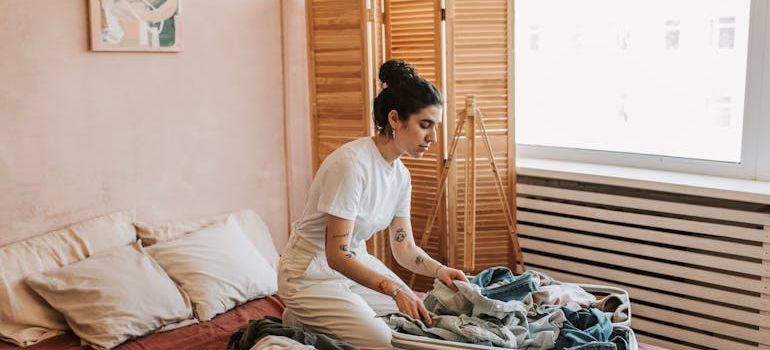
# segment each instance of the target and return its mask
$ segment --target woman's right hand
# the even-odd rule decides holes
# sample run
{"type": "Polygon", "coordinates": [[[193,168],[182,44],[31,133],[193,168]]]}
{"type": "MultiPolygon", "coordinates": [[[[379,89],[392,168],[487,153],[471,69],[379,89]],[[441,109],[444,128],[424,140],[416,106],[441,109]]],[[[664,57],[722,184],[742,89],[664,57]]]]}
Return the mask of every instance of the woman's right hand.
{"type": "Polygon", "coordinates": [[[398,307],[399,311],[417,320],[422,320],[428,327],[432,326],[432,321],[428,311],[419,297],[410,289],[404,285],[398,293],[393,297],[398,307]]]}
{"type": "Polygon", "coordinates": [[[458,290],[453,281],[458,280],[466,282],[470,282],[463,271],[457,269],[451,268],[447,266],[441,265],[436,272],[436,277],[444,283],[448,287],[453,291],[457,292],[458,290]]]}

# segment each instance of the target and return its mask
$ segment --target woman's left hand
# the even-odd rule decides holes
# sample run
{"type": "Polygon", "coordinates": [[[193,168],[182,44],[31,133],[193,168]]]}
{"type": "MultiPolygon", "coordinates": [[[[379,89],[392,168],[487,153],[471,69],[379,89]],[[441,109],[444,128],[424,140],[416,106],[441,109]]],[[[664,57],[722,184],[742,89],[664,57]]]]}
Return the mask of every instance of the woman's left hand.
{"type": "Polygon", "coordinates": [[[453,281],[458,280],[469,282],[466,276],[463,271],[445,266],[441,266],[436,272],[436,277],[440,280],[451,289],[456,292],[457,289],[453,281]]]}

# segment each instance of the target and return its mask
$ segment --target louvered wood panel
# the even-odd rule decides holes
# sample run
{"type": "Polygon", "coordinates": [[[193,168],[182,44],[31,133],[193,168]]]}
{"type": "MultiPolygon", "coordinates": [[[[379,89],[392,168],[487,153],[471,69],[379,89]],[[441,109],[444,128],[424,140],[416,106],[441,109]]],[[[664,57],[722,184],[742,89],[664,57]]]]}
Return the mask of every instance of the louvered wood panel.
{"type": "Polygon", "coordinates": [[[312,121],[313,165],[316,170],[326,156],[344,143],[370,134],[371,72],[369,38],[367,34],[366,10],[366,2],[353,2],[341,0],[307,0],[306,5],[308,24],[308,46],[312,121]]]}
{"type": "MultiPolygon", "coordinates": [[[[382,19],[382,8],[379,0],[365,0],[369,9],[367,13],[367,19],[370,23],[367,27],[367,36],[370,46],[371,53],[368,64],[371,69],[368,78],[370,88],[373,93],[370,100],[370,104],[373,104],[373,99],[380,90],[380,83],[378,79],[378,72],[379,68],[384,61],[384,40],[383,35],[384,31],[382,19]]],[[[394,263],[389,244],[388,230],[386,229],[375,234],[367,243],[367,248],[370,253],[384,262],[386,266],[390,266],[394,263]]],[[[374,135],[375,131],[373,122],[369,122],[369,134],[374,135]]],[[[369,115],[370,121],[373,116],[371,109],[369,115]]]]}
{"type": "MultiPolygon", "coordinates": [[[[447,84],[449,99],[447,124],[449,130],[455,130],[457,119],[464,117],[465,95],[475,95],[492,148],[492,155],[500,172],[510,208],[515,208],[515,172],[514,155],[512,55],[508,53],[512,45],[512,4],[505,0],[451,1],[447,2],[447,84]]],[[[476,162],[475,241],[475,258],[471,260],[463,250],[469,228],[464,227],[465,166],[466,149],[462,146],[466,137],[461,138],[455,157],[455,164],[449,185],[449,219],[450,263],[459,266],[473,267],[472,274],[488,267],[500,265],[514,267],[515,263],[508,226],[495,184],[494,173],[490,165],[490,155],[483,141],[480,127],[476,121],[476,162]]]]}
{"type": "MultiPolygon", "coordinates": [[[[380,17],[379,1],[369,0],[357,4],[339,0],[307,0],[313,125],[314,169],[332,151],[346,142],[371,133],[371,100],[379,88],[376,79],[376,70],[384,59],[399,58],[414,64],[422,76],[446,91],[447,113],[439,141],[422,159],[403,158],[412,175],[412,223],[416,240],[421,241],[436,195],[440,171],[446,156],[447,136],[452,137],[458,104],[464,103],[466,94],[474,93],[483,112],[494,155],[511,208],[513,209],[515,176],[512,103],[512,56],[507,53],[512,44],[512,10],[503,0],[486,0],[454,6],[454,1],[448,1],[453,15],[452,33],[461,33],[450,38],[449,57],[443,58],[440,0],[387,0],[382,2],[384,15],[380,17]],[[452,68],[445,71],[443,61],[452,62],[452,68]],[[366,22],[367,6],[371,9],[370,22],[366,22]],[[450,81],[451,92],[444,85],[450,81]],[[384,50],[378,42],[382,37],[384,50]]],[[[480,232],[476,238],[479,268],[496,265],[511,265],[510,242],[491,171],[480,161],[478,168],[483,174],[478,179],[475,218],[480,232]]],[[[449,232],[448,223],[452,223],[456,234],[459,209],[456,184],[461,179],[454,170],[449,180],[455,187],[448,187],[429,240],[423,248],[438,260],[456,266],[464,261],[457,259],[457,246],[463,242],[449,232]]],[[[402,277],[407,277],[410,273],[396,267],[390,257],[386,239],[381,232],[369,247],[402,277]]],[[[423,279],[417,283],[417,290],[429,288],[430,279],[423,279]]]]}
{"type": "MultiPolygon", "coordinates": [[[[386,0],[384,4],[385,44],[386,59],[402,59],[414,65],[420,75],[440,88],[442,84],[441,77],[441,24],[439,0],[386,0]]],[[[416,242],[420,242],[424,234],[438,185],[438,174],[442,164],[444,145],[443,133],[439,133],[437,142],[419,159],[405,157],[401,159],[409,169],[412,177],[412,192],[411,221],[416,242]]],[[[440,214],[432,230],[430,241],[422,247],[426,252],[439,261],[446,262],[445,245],[445,226],[438,224],[445,221],[443,217],[446,210],[441,205],[440,214]]],[[[432,278],[420,276],[412,287],[417,290],[427,290],[432,284],[432,278]]],[[[392,262],[390,266],[401,277],[408,281],[411,276],[411,272],[392,262]]]]}
{"type": "MultiPolygon", "coordinates": [[[[377,85],[375,71],[382,61],[382,35],[381,20],[377,6],[379,2],[371,0],[352,2],[341,0],[308,0],[306,4],[308,19],[310,89],[313,130],[313,155],[314,169],[318,168],[326,156],[345,143],[373,134],[373,124],[371,120],[373,95],[377,85]]],[[[366,244],[370,252],[386,261],[391,256],[387,252],[387,232],[380,232],[366,244]]]]}
{"type": "Polygon", "coordinates": [[[416,66],[421,76],[440,87],[442,86],[441,73],[442,69],[441,62],[442,43],[440,27],[441,26],[440,5],[440,0],[385,0],[385,37],[386,59],[402,59],[416,66]]]}
{"type": "Polygon", "coordinates": [[[641,341],[674,349],[763,349],[770,347],[768,290],[770,245],[770,217],[767,205],[703,196],[697,189],[687,195],[635,188],[630,181],[626,186],[597,184],[556,179],[521,176],[518,185],[518,224],[529,267],[563,281],[611,285],[626,289],[632,300],[632,327],[641,341]]]}

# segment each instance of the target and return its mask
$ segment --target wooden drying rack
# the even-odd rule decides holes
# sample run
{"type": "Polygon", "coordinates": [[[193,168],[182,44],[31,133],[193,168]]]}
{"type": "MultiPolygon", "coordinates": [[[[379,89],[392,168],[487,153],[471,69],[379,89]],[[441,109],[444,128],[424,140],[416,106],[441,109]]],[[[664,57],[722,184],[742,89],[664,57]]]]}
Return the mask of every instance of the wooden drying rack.
{"type": "MultiPolygon", "coordinates": [[[[465,254],[463,268],[467,271],[475,271],[476,213],[476,150],[477,126],[489,154],[489,159],[494,173],[495,183],[503,212],[506,219],[508,233],[512,243],[515,262],[512,272],[516,273],[526,271],[516,229],[516,224],[493,153],[491,145],[483,118],[483,112],[476,106],[475,95],[466,95],[465,117],[458,120],[447,158],[440,174],[438,187],[436,196],[432,204],[425,231],[420,240],[420,246],[425,246],[429,241],[432,229],[439,211],[439,205],[446,189],[449,172],[453,163],[457,146],[462,135],[466,122],[468,127],[465,131],[465,176],[464,187],[465,191],[464,206],[464,220],[465,236],[463,249],[465,254]]],[[[409,284],[410,288],[414,286],[416,274],[412,273],[409,284]]]]}

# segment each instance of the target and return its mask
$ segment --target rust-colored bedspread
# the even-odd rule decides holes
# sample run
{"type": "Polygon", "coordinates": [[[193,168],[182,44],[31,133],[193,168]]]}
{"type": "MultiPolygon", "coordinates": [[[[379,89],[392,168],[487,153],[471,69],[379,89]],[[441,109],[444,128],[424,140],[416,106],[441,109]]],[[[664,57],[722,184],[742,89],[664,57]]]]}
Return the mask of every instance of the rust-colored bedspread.
{"type": "MultiPolygon", "coordinates": [[[[230,336],[251,319],[260,319],[266,316],[281,317],[282,312],[285,307],[279,297],[274,295],[264,298],[250,301],[216,317],[210,321],[197,324],[161,333],[153,334],[127,342],[116,348],[116,350],[179,350],[183,349],[200,350],[225,350],[230,336]]],[[[66,333],[29,347],[22,348],[0,341],[0,350],[89,350],[92,348],[85,346],[81,346],[79,338],[70,333],[66,333]]],[[[639,350],[666,350],[659,347],[639,343],[639,350]]]]}
{"type": "MultiPolygon", "coordinates": [[[[224,350],[228,342],[230,335],[246,324],[252,319],[260,319],[266,316],[272,316],[281,317],[284,305],[278,296],[267,296],[269,297],[254,300],[241,305],[208,321],[177,329],[166,332],[151,334],[125,343],[117,347],[118,350],[177,350],[184,349],[207,350],[224,350]]],[[[0,341],[0,350],[84,350],[92,348],[85,346],[81,346],[79,338],[71,333],[67,333],[26,348],[22,348],[0,341]]]]}

